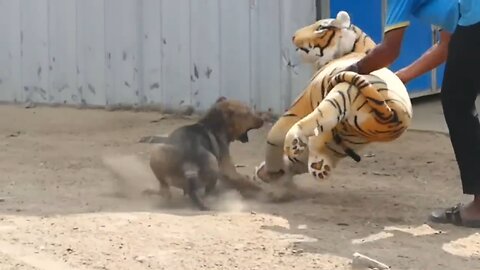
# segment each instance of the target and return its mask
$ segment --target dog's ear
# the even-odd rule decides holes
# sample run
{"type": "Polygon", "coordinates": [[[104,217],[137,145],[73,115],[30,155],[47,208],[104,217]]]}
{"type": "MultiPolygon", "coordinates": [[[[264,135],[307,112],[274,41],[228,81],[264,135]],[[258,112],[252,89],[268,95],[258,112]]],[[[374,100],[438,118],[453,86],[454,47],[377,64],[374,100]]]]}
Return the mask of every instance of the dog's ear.
{"type": "Polygon", "coordinates": [[[201,120],[201,122],[202,122],[211,128],[216,130],[217,129],[222,129],[222,128],[225,124],[227,119],[226,118],[225,111],[220,108],[221,105],[213,105],[207,112],[201,120]]]}
{"type": "Polygon", "coordinates": [[[226,97],[222,96],[220,96],[216,101],[215,103],[219,103],[220,102],[225,101],[228,99],[226,97]]]}

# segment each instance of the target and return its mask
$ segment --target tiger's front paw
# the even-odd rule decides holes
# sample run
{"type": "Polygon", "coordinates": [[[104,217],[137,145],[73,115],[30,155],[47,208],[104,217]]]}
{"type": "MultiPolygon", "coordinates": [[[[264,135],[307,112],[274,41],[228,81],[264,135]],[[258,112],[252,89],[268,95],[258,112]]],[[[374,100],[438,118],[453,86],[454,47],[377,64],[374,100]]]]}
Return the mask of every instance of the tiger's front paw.
{"type": "Polygon", "coordinates": [[[299,158],[302,153],[304,153],[308,146],[308,138],[301,133],[298,129],[297,127],[293,127],[287,134],[285,139],[285,143],[284,150],[287,155],[290,159],[295,159],[299,158]]]}

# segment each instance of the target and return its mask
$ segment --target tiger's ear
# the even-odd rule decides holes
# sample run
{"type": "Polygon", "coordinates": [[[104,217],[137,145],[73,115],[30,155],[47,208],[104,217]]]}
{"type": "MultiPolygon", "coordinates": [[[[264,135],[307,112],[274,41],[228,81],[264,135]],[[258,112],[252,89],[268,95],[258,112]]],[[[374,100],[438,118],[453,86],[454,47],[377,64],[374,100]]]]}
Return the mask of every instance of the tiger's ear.
{"type": "Polygon", "coordinates": [[[351,20],[349,14],[345,11],[339,11],[337,14],[336,19],[331,22],[332,26],[334,26],[338,28],[347,28],[350,26],[351,22],[351,20]]]}

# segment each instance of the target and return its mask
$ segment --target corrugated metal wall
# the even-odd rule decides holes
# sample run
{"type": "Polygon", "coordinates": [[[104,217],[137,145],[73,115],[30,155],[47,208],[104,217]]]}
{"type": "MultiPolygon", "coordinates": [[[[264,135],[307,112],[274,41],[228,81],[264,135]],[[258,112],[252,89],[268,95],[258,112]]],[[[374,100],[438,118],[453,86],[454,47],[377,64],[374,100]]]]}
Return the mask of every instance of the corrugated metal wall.
{"type": "Polygon", "coordinates": [[[315,0],[0,0],[0,100],[7,101],[99,105],[138,105],[159,104],[165,108],[175,109],[183,105],[191,105],[198,109],[205,109],[220,95],[243,100],[260,109],[281,112],[302,89],[306,85],[311,73],[310,66],[293,66],[299,62],[290,39],[295,30],[314,21],[316,16],[315,0]]]}

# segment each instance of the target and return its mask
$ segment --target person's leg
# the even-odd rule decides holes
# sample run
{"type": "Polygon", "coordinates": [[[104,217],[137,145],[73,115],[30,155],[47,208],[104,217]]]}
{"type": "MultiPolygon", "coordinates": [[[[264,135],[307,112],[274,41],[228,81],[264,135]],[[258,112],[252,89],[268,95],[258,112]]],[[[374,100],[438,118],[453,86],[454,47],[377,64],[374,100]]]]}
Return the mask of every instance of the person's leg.
{"type": "MultiPolygon", "coordinates": [[[[466,194],[474,195],[474,200],[469,204],[463,207],[453,209],[452,213],[467,223],[470,221],[477,221],[480,227],[480,126],[475,107],[475,101],[480,86],[475,76],[480,76],[480,69],[478,64],[480,60],[480,51],[477,50],[480,45],[480,24],[475,26],[465,27],[459,27],[452,37],[449,50],[449,55],[444,75],[441,94],[442,100],[442,105],[446,122],[449,129],[450,137],[459,168],[461,176],[463,191],[466,194]]],[[[432,213],[431,219],[435,221],[449,221],[444,212],[437,212],[432,213]]]]}

